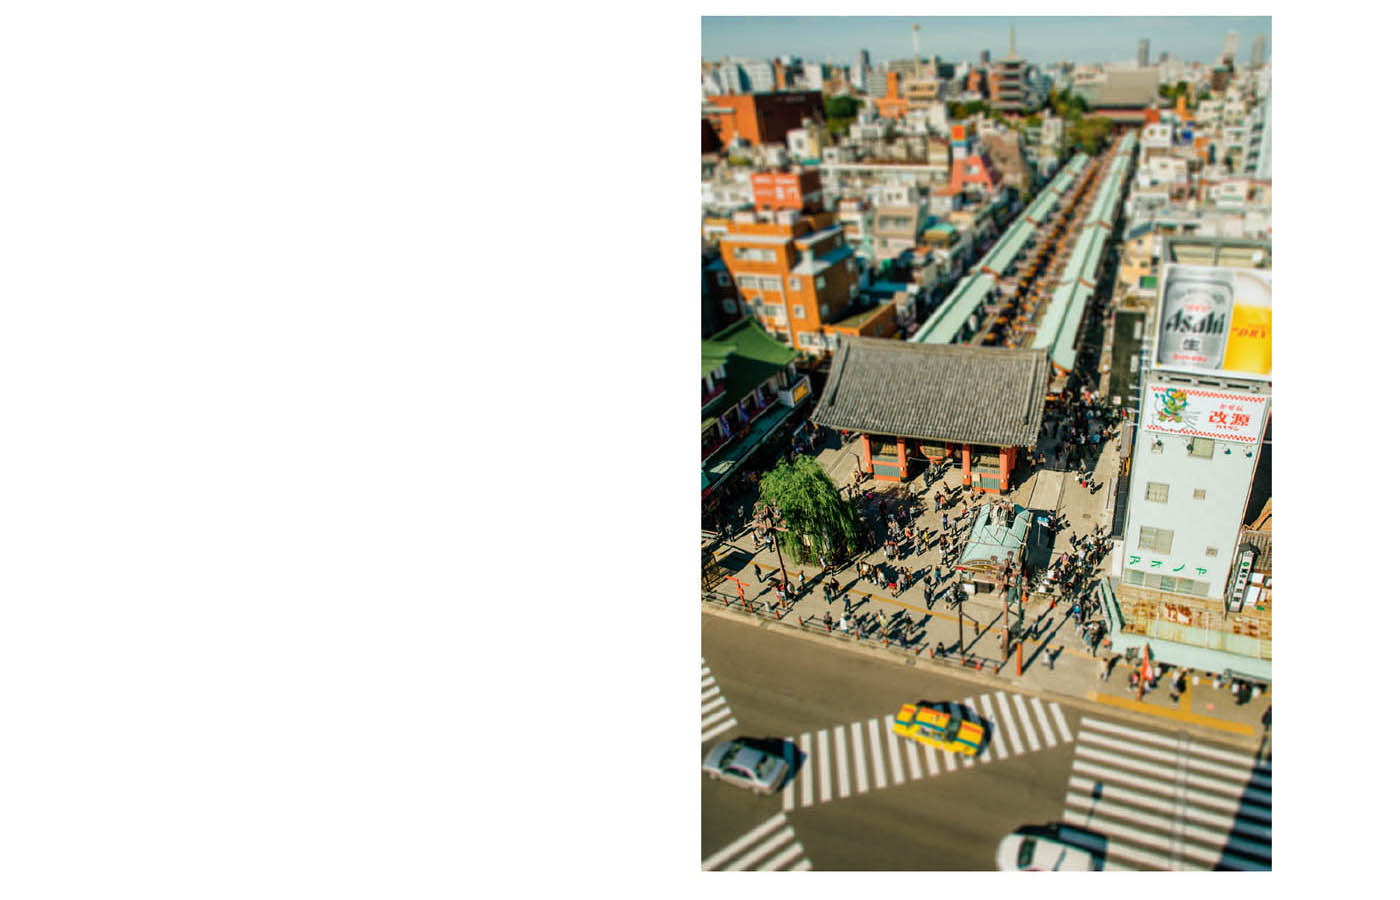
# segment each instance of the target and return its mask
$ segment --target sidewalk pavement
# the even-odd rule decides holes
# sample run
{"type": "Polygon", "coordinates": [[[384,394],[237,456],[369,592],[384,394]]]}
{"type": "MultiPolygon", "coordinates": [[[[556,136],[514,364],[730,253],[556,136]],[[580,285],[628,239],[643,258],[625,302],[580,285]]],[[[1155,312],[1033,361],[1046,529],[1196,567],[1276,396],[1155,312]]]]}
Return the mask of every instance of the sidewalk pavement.
{"type": "MultiPolygon", "coordinates": [[[[1206,676],[1188,676],[1187,689],[1176,703],[1170,699],[1170,685],[1175,673],[1165,673],[1155,689],[1145,691],[1140,701],[1128,684],[1128,672],[1136,667],[1102,645],[1095,656],[1078,635],[1067,604],[1034,599],[1027,604],[1026,623],[1040,621],[1039,639],[1022,647],[1022,673],[1018,676],[1014,643],[998,677],[1016,688],[1042,691],[1148,717],[1158,727],[1189,729],[1218,740],[1257,744],[1265,732],[1260,720],[1272,701],[1267,691],[1239,706],[1223,684],[1217,689],[1206,676]],[[1112,659],[1107,680],[1100,679],[1101,659],[1112,659]]],[[[909,554],[895,562],[914,572],[914,582],[897,596],[887,587],[859,577],[853,561],[826,575],[836,586],[836,595],[829,605],[818,583],[821,567],[782,560],[794,589],[803,573],[807,587],[789,605],[781,621],[825,638],[824,616],[829,611],[835,628],[846,608],[877,636],[880,612],[891,625],[910,623],[908,648],[926,659],[941,641],[950,659],[956,661],[959,615],[943,598],[958,588],[946,570],[931,610],[925,607],[924,591],[940,555],[936,549],[923,554],[909,554]]],[[[1105,437],[1093,477],[1099,488],[1092,494],[1066,474],[1057,510],[1070,524],[1056,536],[1055,555],[1069,549],[1069,533],[1085,534],[1097,524],[1109,525],[1112,513],[1106,484],[1119,468],[1112,435],[1105,437]]],[[[756,550],[753,532],[748,529],[722,545],[718,553],[722,566],[745,584],[746,599],[768,604],[777,599],[767,580],[779,570],[778,554],[765,548],[756,550]],[[754,565],[758,565],[764,584],[755,584],[754,565]]],[[[1001,609],[993,594],[963,601],[965,652],[1000,661],[1001,609]]],[[[932,502],[933,491],[960,486],[961,473],[955,468],[926,490],[918,477],[905,484],[912,494],[926,500],[915,525],[940,533],[942,512],[932,502]]],[[[830,439],[817,456],[838,485],[847,483],[852,447],[830,439]]],[[[1059,477],[1059,473],[1023,473],[1013,480],[1012,500],[1025,505],[1038,478],[1059,477]]],[[[867,480],[861,487],[877,494],[895,485],[867,480]]],[[[888,561],[882,549],[857,557],[876,564],[888,561]]],[[[715,592],[736,598],[735,583],[726,581],[715,592]]],[[[1110,555],[1099,566],[1100,577],[1107,573],[1110,555]]],[[[891,628],[890,648],[901,647],[891,628]]],[[[965,519],[960,532],[965,536],[971,519],[965,519]]],[[[968,494],[961,492],[954,512],[968,494]]],[[[832,636],[833,648],[845,641],[832,636]]]]}

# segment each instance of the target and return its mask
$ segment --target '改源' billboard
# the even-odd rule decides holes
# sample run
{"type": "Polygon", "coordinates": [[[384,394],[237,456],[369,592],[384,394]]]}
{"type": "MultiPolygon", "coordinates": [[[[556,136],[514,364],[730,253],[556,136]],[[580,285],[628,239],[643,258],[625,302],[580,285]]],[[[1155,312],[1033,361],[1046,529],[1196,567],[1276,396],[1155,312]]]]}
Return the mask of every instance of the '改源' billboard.
{"type": "Polygon", "coordinates": [[[1270,381],[1272,370],[1272,316],[1271,271],[1178,264],[1167,264],[1161,281],[1153,362],[1156,368],[1181,370],[1195,374],[1215,373],[1270,381]]]}

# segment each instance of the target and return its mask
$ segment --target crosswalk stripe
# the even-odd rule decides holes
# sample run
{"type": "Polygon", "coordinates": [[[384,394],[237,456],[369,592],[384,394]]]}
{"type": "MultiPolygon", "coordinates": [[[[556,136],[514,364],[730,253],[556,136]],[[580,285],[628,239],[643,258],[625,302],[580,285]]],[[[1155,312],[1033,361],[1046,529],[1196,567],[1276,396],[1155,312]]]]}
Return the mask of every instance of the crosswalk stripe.
{"type": "MultiPolygon", "coordinates": [[[[962,754],[964,767],[970,767],[976,764],[980,759],[983,760],[990,758],[990,751],[984,747],[979,749],[978,753],[975,755],[962,754]]],[[[964,707],[975,716],[978,712],[973,698],[968,698],[961,702],[964,707]]],[[[984,743],[985,741],[985,731],[984,733],[984,743]]]]}
{"type": "Polygon", "coordinates": [[[1022,695],[1018,693],[1011,694],[1020,722],[1025,731],[1032,752],[1038,751],[1040,747],[1039,739],[1032,724],[1022,695]]]}
{"type": "MultiPolygon", "coordinates": [[[[1171,751],[1142,746],[1133,742],[1107,737],[1091,731],[1087,731],[1082,734],[1082,740],[1094,744],[1126,751],[1142,756],[1161,760],[1175,764],[1184,756],[1188,767],[1210,772],[1228,777],[1232,776],[1246,782],[1252,780],[1252,773],[1248,770],[1243,770],[1187,755],[1183,750],[1171,751]]],[[[1271,777],[1266,779],[1271,786],[1271,777]]],[[[1261,782],[1265,779],[1253,779],[1261,782]]]]}
{"type": "MultiPolygon", "coordinates": [[[[1240,786],[1187,771],[1186,776],[1186,783],[1191,786],[1211,789],[1223,794],[1271,804],[1272,800],[1271,792],[1267,793],[1248,788],[1241,791],[1240,786]]],[[[1160,774],[1161,766],[1156,765],[1089,747],[1081,743],[1075,755],[1114,764],[1148,774],[1160,774]]]]}
{"type": "Polygon", "coordinates": [[[939,773],[939,768],[937,760],[936,749],[930,745],[924,744],[923,748],[928,769],[928,771],[931,776],[939,773]]]}
{"type": "Polygon", "coordinates": [[[702,678],[702,688],[704,688],[716,685],[716,682],[713,676],[706,676],[702,678]]]}
{"type": "MultiPolygon", "coordinates": [[[[1088,728],[1124,735],[1171,748],[1177,748],[1181,745],[1177,739],[1171,738],[1152,732],[1135,729],[1088,717],[1081,717],[1081,729],[1088,728]]],[[[1261,770],[1265,773],[1271,772],[1271,765],[1267,763],[1257,763],[1252,756],[1229,751],[1192,741],[1191,748],[1193,752],[1227,762],[1233,762],[1244,767],[1261,770]]],[[[1261,773],[1261,777],[1271,777],[1261,773]]]]}
{"type": "Polygon", "coordinates": [[[866,769],[861,722],[851,724],[852,746],[852,759],[855,770],[857,793],[865,793],[870,789],[866,769]]]}
{"type": "MultiPolygon", "coordinates": [[[[1096,815],[1079,813],[1084,819],[1093,823],[1085,826],[1108,835],[1136,841],[1140,844],[1148,844],[1160,850],[1172,850],[1175,861],[1168,867],[1180,869],[1188,865],[1194,868],[1213,868],[1219,863],[1226,863],[1238,868],[1253,869],[1269,868],[1270,864],[1245,859],[1217,848],[1206,848],[1185,839],[1183,834],[1175,830],[1162,834],[1150,832],[1096,815]],[[1183,858],[1189,858],[1193,863],[1187,864],[1183,858]]],[[[1069,821],[1070,811],[1066,811],[1066,821],[1069,821]]],[[[1183,826],[1182,831],[1189,827],[1183,826]]]]}
{"type": "MultiPolygon", "coordinates": [[[[1170,809],[1166,824],[1172,829],[1171,835],[1179,835],[1199,845],[1214,855],[1224,851],[1226,846],[1265,858],[1271,857],[1271,847],[1242,837],[1231,838],[1227,827],[1225,831],[1194,824],[1185,821],[1177,822],[1173,819],[1179,810],[1170,809]]],[[[1129,821],[1142,819],[1142,810],[1136,807],[1127,806],[1105,799],[1096,801],[1091,797],[1072,795],[1066,800],[1067,804],[1083,807],[1089,814],[1107,813],[1129,821]]]]}
{"type": "Polygon", "coordinates": [[[759,839],[765,834],[785,823],[786,817],[781,813],[773,816],[717,852],[702,862],[702,870],[711,870],[742,851],[750,844],[759,839]]]}
{"type": "Polygon", "coordinates": [[[802,861],[788,869],[787,871],[807,871],[813,869],[810,860],[804,858],[802,861]]]}
{"type": "Polygon", "coordinates": [[[707,731],[702,731],[701,736],[702,743],[720,734],[737,725],[737,719],[730,718],[725,721],[715,726],[707,731]]]}
{"type": "Polygon", "coordinates": [[[1055,735],[1051,727],[1049,719],[1039,697],[1032,696],[1030,700],[1030,704],[1036,715],[1036,719],[1039,723],[1046,736],[1047,743],[1047,747],[1054,747],[1057,743],[1055,735]]]}
{"type": "MultiPolygon", "coordinates": [[[[1108,852],[1110,858],[1129,860],[1139,865],[1165,870],[1178,870],[1183,869],[1200,870],[1206,867],[1173,860],[1165,855],[1117,842],[1110,842],[1108,852]]],[[[1109,823],[1096,820],[1090,821],[1090,817],[1067,809],[1063,817],[1066,823],[1082,828],[1095,830],[1121,837],[1136,837],[1134,832],[1109,823]]]]}
{"type": "Polygon", "coordinates": [[[795,843],[780,854],[769,861],[758,867],[757,871],[772,871],[777,869],[803,853],[803,846],[799,843],[795,843]]]}
{"type": "Polygon", "coordinates": [[[784,740],[783,754],[787,769],[786,783],[782,791],[783,805],[783,811],[791,811],[795,806],[795,794],[797,777],[795,771],[795,746],[793,737],[789,737],[784,740]]]}
{"type": "Polygon", "coordinates": [[[702,661],[702,667],[701,669],[702,675],[707,675],[711,673],[711,671],[702,661]]]}
{"type": "Polygon", "coordinates": [[[1015,756],[1023,753],[1024,749],[1014,724],[1013,717],[1004,692],[998,691],[996,695],[997,702],[1002,714],[999,721],[1011,742],[1015,756]]]}
{"type": "Polygon", "coordinates": [[[743,870],[781,845],[797,838],[794,829],[789,825],[742,857],[725,867],[725,871],[734,871],[743,870]]]}
{"type": "Polygon", "coordinates": [[[702,704],[701,710],[702,714],[709,712],[719,707],[726,706],[726,702],[723,697],[717,697],[706,703],[702,704]]]}
{"type": "Polygon", "coordinates": [[[811,733],[803,733],[799,739],[799,745],[803,755],[803,764],[801,768],[801,780],[802,784],[800,805],[805,808],[811,806],[813,802],[813,773],[811,737],[811,733]]]}
{"type": "MultiPolygon", "coordinates": [[[[1002,727],[994,712],[990,694],[984,694],[979,698],[981,702],[981,709],[991,729],[991,745],[996,754],[997,759],[1005,759],[1007,755],[1005,741],[1002,735],[1002,727]]],[[[990,759],[992,754],[988,753],[985,758],[990,759]]]]}
{"type": "Polygon", "coordinates": [[[1073,740],[1072,732],[1069,727],[1058,703],[1053,701],[1048,705],[1063,739],[1067,744],[1073,740]]]}
{"type": "Polygon", "coordinates": [[[885,729],[884,733],[886,744],[889,748],[892,780],[897,785],[903,784],[905,780],[902,764],[900,758],[900,750],[893,732],[893,714],[887,714],[884,721],[885,729]]]}
{"type": "Polygon", "coordinates": [[[871,746],[870,759],[874,769],[875,789],[884,789],[887,785],[881,747],[879,736],[879,724],[877,719],[871,718],[868,722],[868,727],[871,746]]]}
{"type": "Polygon", "coordinates": [[[943,754],[944,762],[949,771],[955,770],[958,766],[958,754],[946,749],[939,751],[943,754]]]}
{"type": "Polygon", "coordinates": [[[818,782],[820,793],[820,802],[828,802],[831,798],[831,762],[829,746],[829,735],[827,729],[823,729],[817,733],[818,759],[819,766],[818,775],[818,782]]]}
{"type": "MultiPolygon", "coordinates": [[[[1108,801],[1132,804],[1134,813],[1144,809],[1150,809],[1169,816],[1180,816],[1218,829],[1221,842],[1227,840],[1232,829],[1271,841],[1271,828],[1240,821],[1230,815],[1214,813],[1186,805],[1184,798],[1169,799],[1126,789],[1113,785],[1100,783],[1099,794],[1106,810],[1108,801]]],[[[1066,802],[1082,797],[1081,802],[1092,806],[1095,782],[1079,776],[1071,776],[1069,783],[1072,791],[1066,802]]],[[[1254,845],[1255,850],[1261,849],[1271,854],[1271,847],[1254,845]]]]}
{"type": "Polygon", "coordinates": [[[846,752],[845,727],[837,725],[833,730],[833,734],[837,767],[837,790],[838,796],[843,798],[850,796],[850,783],[848,763],[846,752]]]}
{"type": "Polygon", "coordinates": [[[1271,821],[1271,811],[1265,808],[1171,784],[1096,765],[1077,758],[1071,764],[1071,770],[1102,781],[1108,779],[1121,784],[1133,786],[1148,791],[1156,791],[1182,798],[1199,805],[1211,806],[1230,815],[1245,815],[1263,821],[1271,821]]]}
{"type": "Polygon", "coordinates": [[[923,776],[923,772],[918,759],[918,751],[920,746],[923,746],[912,740],[903,740],[907,753],[911,780],[920,780],[923,776]]]}
{"type": "Polygon", "coordinates": [[[701,723],[702,729],[707,727],[724,718],[731,713],[727,706],[714,712],[707,716],[702,718],[701,723]]]}
{"type": "Polygon", "coordinates": [[[713,697],[717,696],[721,693],[719,688],[716,686],[702,692],[701,697],[702,701],[707,700],[713,697]]]}

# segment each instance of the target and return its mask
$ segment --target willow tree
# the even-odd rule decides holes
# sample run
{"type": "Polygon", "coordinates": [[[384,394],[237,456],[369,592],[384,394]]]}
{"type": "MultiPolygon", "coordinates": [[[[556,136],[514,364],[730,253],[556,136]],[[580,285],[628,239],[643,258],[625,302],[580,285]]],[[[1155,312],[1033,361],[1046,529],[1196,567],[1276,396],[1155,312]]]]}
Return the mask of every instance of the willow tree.
{"type": "Polygon", "coordinates": [[[815,562],[821,553],[830,560],[843,557],[857,545],[858,529],[856,513],[851,503],[842,497],[839,490],[813,457],[799,455],[793,463],[781,462],[761,478],[759,497],[760,504],[777,509],[777,536],[784,552],[798,562],[815,562]]]}

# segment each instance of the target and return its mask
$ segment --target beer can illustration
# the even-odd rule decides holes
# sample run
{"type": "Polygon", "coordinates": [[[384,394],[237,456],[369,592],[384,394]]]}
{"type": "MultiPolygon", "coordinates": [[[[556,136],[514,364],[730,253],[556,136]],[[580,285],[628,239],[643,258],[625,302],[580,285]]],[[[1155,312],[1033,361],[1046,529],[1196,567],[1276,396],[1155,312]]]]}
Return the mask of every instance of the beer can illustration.
{"type": "Polygon", "coordinates": [[[1229,325],[1234,299],[1233,282],[1229,273],[1216,270],[1184,270],[1173,267],[1168,273],[1163,296],[1157,353],[1157,365],[1202,369],[1219,369],[1223,366],[1229,325]]]}

